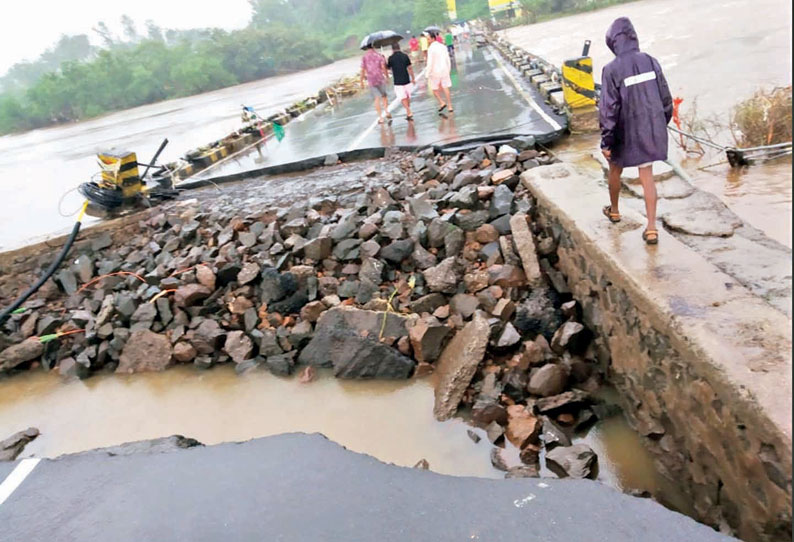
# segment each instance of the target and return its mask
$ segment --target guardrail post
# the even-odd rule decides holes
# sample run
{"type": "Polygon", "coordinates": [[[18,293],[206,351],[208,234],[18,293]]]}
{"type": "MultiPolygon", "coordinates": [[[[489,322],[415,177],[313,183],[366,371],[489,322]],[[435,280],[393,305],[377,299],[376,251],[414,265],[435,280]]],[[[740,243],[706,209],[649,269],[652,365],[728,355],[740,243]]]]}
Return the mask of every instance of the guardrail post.
{"type": "MultiPolygon", "coordinates": [[[[599,130],[598,113],[596,105],[596,93],[593,72],[593,65],[592,58],[588,56],[583,56],[564,61],[562,68],[563,90],[565,102],[571,113],[569,124],[572,131],[579,132],[589,132],[599,130]]],[[[583,51],[585,53],[589,52],[589,41],[586,41],[583,51]]]]}

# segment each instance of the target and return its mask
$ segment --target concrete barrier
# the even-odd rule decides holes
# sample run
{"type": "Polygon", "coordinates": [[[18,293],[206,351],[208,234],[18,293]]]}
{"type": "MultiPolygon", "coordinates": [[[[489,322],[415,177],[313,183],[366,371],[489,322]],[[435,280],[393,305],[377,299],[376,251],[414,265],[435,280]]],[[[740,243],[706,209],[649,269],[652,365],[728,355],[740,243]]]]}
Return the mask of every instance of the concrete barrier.
{"type": "Polygon", "coordinates": [[[567,287],[581,305],[584,322],[595,331],[598,354],[621,393],[630,422],[643,435],[665,473],[693,497],[696,518],[713,526],[729,525],[746,542],[791,540],[792,421],[791,320],[665,231],[661,229],[659,247],[645,247],[640,235],[645,218],[625,209],[622,223],[614,225],[603,218],[599,205],[605,195],[599,179],[582,176],[570,165],[559,164],[531,169],[520,180],[531,193],[542,236],[552,238],[557,248],[550,261],[567,279],[567,287]]]}

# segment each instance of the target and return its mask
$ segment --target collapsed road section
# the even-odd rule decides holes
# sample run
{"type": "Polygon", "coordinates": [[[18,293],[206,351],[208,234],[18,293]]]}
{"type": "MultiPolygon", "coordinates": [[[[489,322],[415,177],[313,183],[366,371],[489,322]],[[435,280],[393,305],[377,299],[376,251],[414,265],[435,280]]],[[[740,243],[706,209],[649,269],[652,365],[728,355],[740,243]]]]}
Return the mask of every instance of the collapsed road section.
{"type": "MultiPolygon", "coordinates": [[[[508,542],[532,536],[551,542],[594,540],[616,542],[690,540],[701,542],[728,542],[732,539],[645,499],[633,498],[586,480],[523,479],[502,481],[445,476],[426,471],[384,464],[371,457],[349,451],[317,434],[287,434],[240,443],[183,449],[185,439],[171,439],[174,451],[157,453],[167,442],[154,443],[149,452],[145,442],[134,445],[135,454],[120,448],[42,461],[0,510],[1,539],[35,542],[62,539],[65,531],[75,540],[126,542],[149,540],[359,540],[403,541],[415,540],[508,542]],[[44,495],[51,504],[47,515],[39,511],[44,495]],[[49,520],[56,512],[60,520],[49,520]]],[[[0,463],[0,479],[5,475],[0,463]]]]}

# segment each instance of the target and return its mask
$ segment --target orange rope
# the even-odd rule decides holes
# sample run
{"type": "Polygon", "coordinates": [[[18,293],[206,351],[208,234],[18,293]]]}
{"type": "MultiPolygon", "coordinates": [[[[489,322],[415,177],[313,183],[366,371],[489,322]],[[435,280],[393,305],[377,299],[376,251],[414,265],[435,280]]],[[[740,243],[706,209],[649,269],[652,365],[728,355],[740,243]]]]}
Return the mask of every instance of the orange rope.
{"type": "Polygon", "coordinates": [[[80,329],[76,330],[73,330],[65,332],[61,332],[57,334],[60,337],[66,336],[79,333],[85,332],[85,329],[80,329]]]}
{"type": "Polygon", "coordinates": [[[80,293],[81,292],[90,286],[105,278],[112,276],[130,275],[135,277],[141,281],[146,282],[141,276],[135,273],[131,272],[120,271],[103,275],[91,280],[80,288],[76,293],[80,293]]]}
{"type": "Polygon", "coordinates": [[[174,289],[166,289],[153,296],[149,303],[153,303],[159,298],[172,292],[176,292],[178,290],[174,289]]]}
{"type": "Polygon", "coordinates": [[[208,266],[208,264],[203,262],[181,270],[178,270],[169,275],[169,278],[191,271],[195,269],[200,266],[208,266]]]}

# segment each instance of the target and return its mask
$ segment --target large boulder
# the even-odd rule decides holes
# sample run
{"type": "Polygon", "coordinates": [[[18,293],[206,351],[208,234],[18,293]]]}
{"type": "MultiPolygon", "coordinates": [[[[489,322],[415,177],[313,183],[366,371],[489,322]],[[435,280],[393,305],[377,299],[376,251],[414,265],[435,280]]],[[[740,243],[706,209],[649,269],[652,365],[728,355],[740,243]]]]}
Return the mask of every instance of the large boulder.
{"type": "Polygon", "coordinates": [[[172,354],[171,342],[166,335],[155,333],[147,329],[133,331],[124,347],[116,373],[131,373],[163,370],[171,364],[172,354]]]}
{"type": "Polygon", "coordinates": [[[44,351],[44,344],[40,342],[37,338],[31,338],[11,346],[0,352],[0,372],[8,371],[21,364],[35,359],[41,356],[44,351]]]}
{"type": "Polygon", "coordinates": [[[333,367],[335,376],[339,378],[366,378],[395,379],[408,378],[414,369],[414,360],[378,340],[383,325],[383,337],[400,338],[408,335],[407,318],[394,313],[388,313],[344,307],[337,307],[324,312],[318,320],[313,338],[302,351],[299,357],[299,363],[324,367],[333,367]]]}
{"type": "Polygon", "coordinates": [[[476,371],[477,367],[484,357],[489,338],[490,328],[487,320],[477,312],[471,322],[467,323],[461,331],[457,333],[443,351],[437,363],[436,371],[438,378],[435,390],[434,416],[441,422],[452,417],[457,410],[458,406],[476,371]]]}

